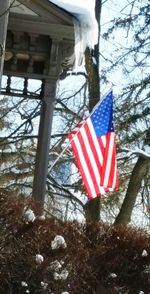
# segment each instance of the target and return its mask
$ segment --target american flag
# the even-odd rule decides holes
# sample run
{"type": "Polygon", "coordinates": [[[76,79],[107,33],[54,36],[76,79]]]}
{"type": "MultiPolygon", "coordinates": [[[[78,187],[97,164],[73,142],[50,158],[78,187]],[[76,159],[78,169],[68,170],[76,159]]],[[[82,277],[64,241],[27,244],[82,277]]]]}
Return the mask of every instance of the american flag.
{"type": "Polygon", "coordinates": [[[70,141],[72,148],[77,164],[79,170],[81,174],[84,185],[90,200],[94,198],[112,191],[117,190],[118,186],[118,176],[116,158],[116,143],[114,129],[112,120],[113,118],[113,103],[112,92],[110,92],[103,100],[98,103],[88,118],[80,123],[74,130],[69,133],[68,137],[70,141]]]}

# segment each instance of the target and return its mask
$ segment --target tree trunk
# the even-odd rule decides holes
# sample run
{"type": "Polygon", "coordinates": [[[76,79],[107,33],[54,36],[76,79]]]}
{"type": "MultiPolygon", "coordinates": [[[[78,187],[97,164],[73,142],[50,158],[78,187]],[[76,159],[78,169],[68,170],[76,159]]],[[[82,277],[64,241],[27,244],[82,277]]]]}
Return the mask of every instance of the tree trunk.
{"type": "Polygon", "coordinates": [[[135,165],[131,175],[127,191],[122,206],[118,215],[115,221],[115,224],[128,224],[131,220],[131,216],[136,200],[138,193],[140,189],[142,180],[146,174],[148,170],[149,160],[148,158],[139,157],[135,165]]]}
{"type": "MultiPolygon", "coordinates": [[[[99,67],[99,37],[98,39],[98,43],[95,47],[92,53],[89,48],[86,49],[85,56],[85,64],[88,77],[89,97],[89,111],[91,112],[93,108],[98,102],[100,98],[100,88],[99,67]],[[93,61],[93,57],[94,58],[96,62],[93,61]]],[[[97,199],[94,199],[88,203],[85,209],[85,215],[86,221],[98,221],[100,217],[100,198],[95,198],[97,199]]],[[[95,13],[99,28],[99,36],[100,34],[100,17],[101,13],[102,1],[100,0],[96,0],[95,11],[95,13]]]]}
{"type": "MultiPolygon", "coordinates": [[[[116,216],[115,224],[128,224],[131,220],[131,216],[136,200],[138,194],[140,190],[141,186],[142,179],[144,178],[148,171],[150,160],[149,158],[141,157],[139,157],[133,169],[130,179],[125,198],[124,199],[122,206],[119,213],[117,217],[116,216]]],[[[144,141],[144,145],[146,145],[150,146],[150,129],[148,129],[146,135],[146,137],[144,141]]]]}

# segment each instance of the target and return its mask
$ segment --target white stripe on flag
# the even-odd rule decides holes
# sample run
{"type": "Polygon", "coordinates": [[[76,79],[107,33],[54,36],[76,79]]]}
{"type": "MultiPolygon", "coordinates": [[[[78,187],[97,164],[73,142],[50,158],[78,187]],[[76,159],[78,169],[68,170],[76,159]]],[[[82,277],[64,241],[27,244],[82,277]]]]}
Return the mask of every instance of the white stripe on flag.
{"type": "Polygon", "coordinates": [[[117,174],[117,164],[116,159],[115,157],[115,162],[114,173],[112,186],[113,190],[116,186],[117,174]]]}
{"type": "Polygon", "coordinates": [[[101,139],[105,148],[106,145],[106,136],[104,135],[100,137],[102,138],[101,139]]]}
{"type": "Polygon", "coordinates": [[[112,160],[113,151],[114,147],[114,140],[115,136],[113,132],[111,132],[109,143],[109,147],[107,156],[106,165],[105,171],[104,184],[103,182],[104,187],[107,187],[108,185],[108,183],[110,175],[112,160]]]}
{"type": "Polygon", "coordinates": [[[100,165],[102,166],[103,162],[103,158],[101,150],[98,142],[97,137],[95,133],[95,131],[93,127],[93,125],[90,118],[88,120],[87,118],[87,123],[92,137],[94,145],[95,145],[95,147],[98,157],[100,161],[100,165]]]}
{"type": "Polygon", "coordinates": [[[101,193],[100,184],[100,174],[98,169],[97,164],[95,160],[95,158],[92,151],[89,140],[87,136],[86,132],[84,128],[81,128],[81,134],[86,147],[87,155],[88,153],[88,158],[91,163],[92,169],[93,169],[93,173],[94,173],[98,188],[100,193],[101,193]]]}
{"type": "Polygon", "coordinates": [[[85,160],[84,155],[82,151],[82,149],[79,141],[77,135],[74,138],[74,142],[78,151],[79,156],[82,167],[85,173],[85,175],[87,179],[91,192],[91,195],[94,199],[97,196],[96,193],[92,179],[88,168],[87,164],[85,160]]]}

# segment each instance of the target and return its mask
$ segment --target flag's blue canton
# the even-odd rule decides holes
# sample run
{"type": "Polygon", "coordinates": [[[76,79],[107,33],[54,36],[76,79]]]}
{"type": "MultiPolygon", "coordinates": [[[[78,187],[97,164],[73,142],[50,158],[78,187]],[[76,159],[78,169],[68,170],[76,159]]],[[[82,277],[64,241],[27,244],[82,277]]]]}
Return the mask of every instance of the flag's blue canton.
{"type": "Polygon", "coordinates": [[[110,132],[114,131],[114,129],[112,119],[113,103],[112,96],[112,92],[110,92],[103,100],[95,110],[91,116],[91,120],[95,130],[96,134],[98,137],[104,135],[108,132],[110,132]]]}

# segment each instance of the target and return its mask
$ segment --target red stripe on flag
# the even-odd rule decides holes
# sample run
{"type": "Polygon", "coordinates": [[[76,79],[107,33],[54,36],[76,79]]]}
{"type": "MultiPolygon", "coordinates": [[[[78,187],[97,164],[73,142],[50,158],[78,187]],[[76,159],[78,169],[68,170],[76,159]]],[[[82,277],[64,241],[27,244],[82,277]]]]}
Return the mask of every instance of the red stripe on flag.
{"type": "Polygon", "coordinates": [[[90,184],[88,180],[88,178],[86,174],[86,172],[82,163],[82,159],[78,149],[77,145],[73,139],[71,142],[71,145],[76,159],[77,165],[81,174],[83,180],[84,178],[84,181],[83,182],[85,187],[90,199],[93,199],[93,195],[91,194],[93,194],[91,189],[90,184]]]}
{"type": "Polygon", "coordinates": [[[109,186],[104,186],[103,184],[105,175],[105,171],[106,165],[108,161],[107,154],[109,146],[110,138],[111,133],[98,139],[97,139],[96,135],[94,138],[91,134],[92,129],[91,131],[92,125],[89,129],[87,122],[79,129],[74,130],[67,136],[72,139],[71,144],[76,158],[77,164],[81,174],[84,185],[90,198],[91,199],[109,192],[109,186]],[[98,144],[101,153],[103,158],[102,165],[101,165],[99,156],[95,146],[95,144],[98,144]],[[78,150],[78,144],[80,144],[81,151],[78,150]],[[89,179],[89,173],[90,175],[90,182],[89,179]],[[84,168],[86,164],[86,169],[84,168]]]}
{"type": "Polygon", "coordinates": [[[104,181],[106,181],[106,172],[108,173],[108,171],[106,171],[106,164],[107,166],[108,160],[108,151],[110,143],[110,137],[111,133],[109,133],[105,135],[106,141],[106,145],[104,150],[103,151],[103,166],[101,172],[101,185],[106,187],[106,185],[104,185],[104,181]]]}
{"type": "MultiPolygon", "coordinates": [[[[85,162],[86,162],[88,169],[88,170],[90,174],[93,185],[95,190],[95,194],[98,195],[100,193],[99,188],[99,183],[96,179],[96,170],[94,170],[94,162],[91,162],[91,159],[89,154],[88,153],[89,148],[87,148],[87,146],[81,133],[81,132],[78,134],[77,135],[79,140],[81,144],[83,154],[85,162]]],[[[85,178],[83,175],[83,182],[87,181],[86,180],[86,172],[85,174],[85,178]]]]}
{"type": "MultiPolygon", "coordinates": [[[[111,165],[108,181],[108,187],[113,187],[113,183],[115,178],[116,178],[116,174],[115,170],[116,166],[116,156],[115,141],[115,134],[112,135],[114,135],[113,138],[113,148],[111,161],[111,165]]],[[[115,181],[116,183],[116,180],[115,181]]],[[[116,187],[116,184],[115,185],[116,187]]]]}
{"type": "Polygon", "coordinates": [[[88,139],[89,137],[89,143],[90,141],[91,148],[93,152],[94,157],[97,164],[97,166],[100,172],[102,166],[101,163],[100,157],[99,150],[96,149],[96,144],[98,144],[100,151],[100,153],[102,148],[103,150],[103,146],[100,146],[100,145],[96,136],[93,137],[91,133],[91,129],[90,129],[88,124],[85,125],[85,130],[87,134],[88,139]]]}
{"type": "Polygon", "coordinates": [[[112,188],[118,188],[118,177],[116,167],[116,153],[115,134],[112,132],[110,132],[106,134],[106,144],[105,148],[103,165],[102,172],[102,177],[101,185],[105,187],[112,188]]]}
{"type": "MultiPolygon", "coordinates": [[[[102,116],[99,109],[96,113],[96,109],[94,117],[90,118],[90,117],[85,121],[81,122],[68,136],[71,141],[72,148],[76,159],[77,165],[81,174],[83,182],[87,191],[89,198],[91,199],[104,194],[108,192],[112,192],[118,188],[118,177],[116,159],[116,149],[115,134],[113,130],[111,107],[112,107],[111,101],[108,100],[112,98],[109,94],[106,98],[107,111],[103,106],[101,110],[102,116]],[[105,127],[104,120],[107,126],[108,123],[107,128],[105,127]]],[[[105,103],[102,104],[105,106],[105,103]]]]}

